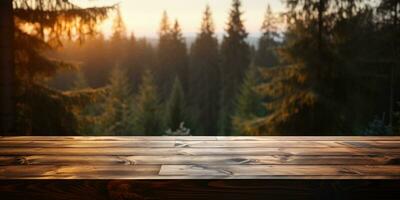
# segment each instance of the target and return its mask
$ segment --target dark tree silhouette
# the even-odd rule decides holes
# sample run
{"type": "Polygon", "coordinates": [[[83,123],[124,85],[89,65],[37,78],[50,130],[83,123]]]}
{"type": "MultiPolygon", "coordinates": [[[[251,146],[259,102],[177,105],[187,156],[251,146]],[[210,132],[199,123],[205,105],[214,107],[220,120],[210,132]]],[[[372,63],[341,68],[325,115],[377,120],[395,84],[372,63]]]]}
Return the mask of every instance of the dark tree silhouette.
{"type": "Polygon", "coordinates": [[[14,52],[14,48],[13,44],[14,38],[14,24],[12,4],[12,0],[4,0],[0,2],[0,68],[1,66],[0,73],[0,134],[10,134],[15,132],[16,109],[15,96],[14,92],[16,88],[15,83],[14,52]]]}
{"type": "Polygon", "coordinates": [[[242,19],[241,2],[240,0],[233,0],[232,7],[230,12],[226,30],[226,34],[223,39],[221,49],[221,77],[222,83],[221,105],[219,121],[219,132],[223,135],[228,134],[231,130],[231,115],[234,109],[233,107],[234,103],[234,98],[238,91],[238,89],[242,82],[245,72],[249,66],[250,62],[250,50],[248,45],[245,40],[247,38],[248,34],[245,29],[242,19]]]}
{"type": "Polygon", "coordinates": [[[194,113],[200,113],[196,116],[197,120],[203,122],[196,125],[200,132],[209,135],[214,135],[218,132],[217,125],[218,118],[220,81],[219,64],[219,60],[218,41],[215,35],[215,30],[210,7],[208,5],[204,12],[200,32],[197,36],[196,39],[191,48],[190,67],[190,95],[188,100],[191,104],[193,109],[195,110],[194,113]]]}

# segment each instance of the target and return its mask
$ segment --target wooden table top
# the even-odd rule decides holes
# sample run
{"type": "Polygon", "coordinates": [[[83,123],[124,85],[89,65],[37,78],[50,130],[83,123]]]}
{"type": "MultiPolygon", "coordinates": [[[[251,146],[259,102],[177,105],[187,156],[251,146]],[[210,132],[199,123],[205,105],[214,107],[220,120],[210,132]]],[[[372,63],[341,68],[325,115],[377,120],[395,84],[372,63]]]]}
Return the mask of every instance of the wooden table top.
{"type": "Polygon", "coordinates": [[[183,179],[328,179],[400,179],[400,137],[217,137],[169,137],[165,136],[157,137],[28,137],[0,137],[0,180],[25,179],[93,179],[109,180],[119,179],[148,180],[183,179]]]}

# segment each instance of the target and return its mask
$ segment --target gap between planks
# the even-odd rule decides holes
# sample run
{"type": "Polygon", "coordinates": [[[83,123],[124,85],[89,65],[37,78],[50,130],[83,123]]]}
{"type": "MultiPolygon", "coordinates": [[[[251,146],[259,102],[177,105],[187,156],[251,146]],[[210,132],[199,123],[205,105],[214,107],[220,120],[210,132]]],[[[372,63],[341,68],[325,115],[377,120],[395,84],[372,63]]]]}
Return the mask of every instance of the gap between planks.
{"type": "Polygon", "coordinates": [[[100,141],[218,141],[260,141],[264,140],[281,141],[400,141],[400,136],[0,136],[0,141],[18,141],[22,140],[35,141],[74,140],[87,140],[91,141],[95,140],[100,141]]]}
{"type": "Polygon", "coordinates": [[[100,141],[96,140],[92,141],[72,140],[61,141],[63,140],[45,141],[39,141],[35,140],[27,141],[24,140],[20,141],[0,141],[0,147],[26,148],[30,147],[53,148],[57,147],[62,148],[117,148],[121,147],[144,148],[149,148],[151,147],[158,148],[222,148],[226,147],[233,148],[344,148],[348,147],[361,148],[400,148],[400,141],[272,141],[268,140],[262,141],[229,141],[231,140],[223,141],[100,141]]]}

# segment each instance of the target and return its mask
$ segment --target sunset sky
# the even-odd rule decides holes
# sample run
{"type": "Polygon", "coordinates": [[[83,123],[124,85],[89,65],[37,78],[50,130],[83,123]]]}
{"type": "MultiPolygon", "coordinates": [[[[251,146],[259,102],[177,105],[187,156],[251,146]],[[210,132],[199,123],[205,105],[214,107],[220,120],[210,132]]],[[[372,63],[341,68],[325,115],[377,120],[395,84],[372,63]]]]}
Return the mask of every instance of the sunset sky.
{"type": "MultiPolygon", "coordinates": [[[[171,20],[178,19],[181,25],[185,36],[194,36],[199,29],[203,10],[208,3],[213,11],[213,17],[215,22],[217,34],[223,33],[227,19],[232,0],[82,0],[71,0],[82,7],[91,6],[120,4],[121,12],[126,25],[129,32],[134,32],[137,37],[156,37],[162,13],[166,9],[171,20]]],[[[270,4],[274,12],[278,12],[283,11],[284,7],[280,0],[242,0],[245,24],[250,36],[258,36],[260,27],[262,22],[265,10],[268,4],[270,4]]],[[[111,20],[107,20],[101,28],[108,36],[111,31],[111,20]]]]}

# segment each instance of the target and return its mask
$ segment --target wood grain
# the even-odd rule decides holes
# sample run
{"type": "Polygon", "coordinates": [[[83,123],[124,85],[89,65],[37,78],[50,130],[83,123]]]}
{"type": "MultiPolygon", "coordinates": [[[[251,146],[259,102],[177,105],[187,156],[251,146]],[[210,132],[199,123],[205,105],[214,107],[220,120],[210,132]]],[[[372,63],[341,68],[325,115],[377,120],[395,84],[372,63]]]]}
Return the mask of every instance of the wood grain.
{"type": "Polygon", "coordinates": [[[152,200],[159,199],[271,199],[398,199],[400,193],[400,137],[240,137],[168,137],[164,136],[158,137],[51,137],[39,136],[37,137],[0,137],[0,188],[1,198],[7,200],[28,199],[32,200],[53,199],[67,200],[90,199],[111,200],[140,199],[152,200]]]}
{"type": "Polygon", "coordinates": [[[397,179],[400,175],[400,137],[251,137],[103,137],[0,137],[0,178],[9,179],[59,179],[72,179],[76,178],[99,179],[192,179],[216,178],[237,179],[249,178],[254,179],[322,179],[328,177],[332,179],[397,179]]]}
{"type": "Polygon", "coordinates": [[[294,176],[298,177],[305,176],[375,176],[400,176],[400,166],[392,166],[388,165],[384,166],[352,165],[315,165],[311,166],[305,165],[251,165],[247,166],[243,165],[162,165],[159,175],[164,176],[219,176],[223,177],[228,176],[278,176],[294,176]]]}

